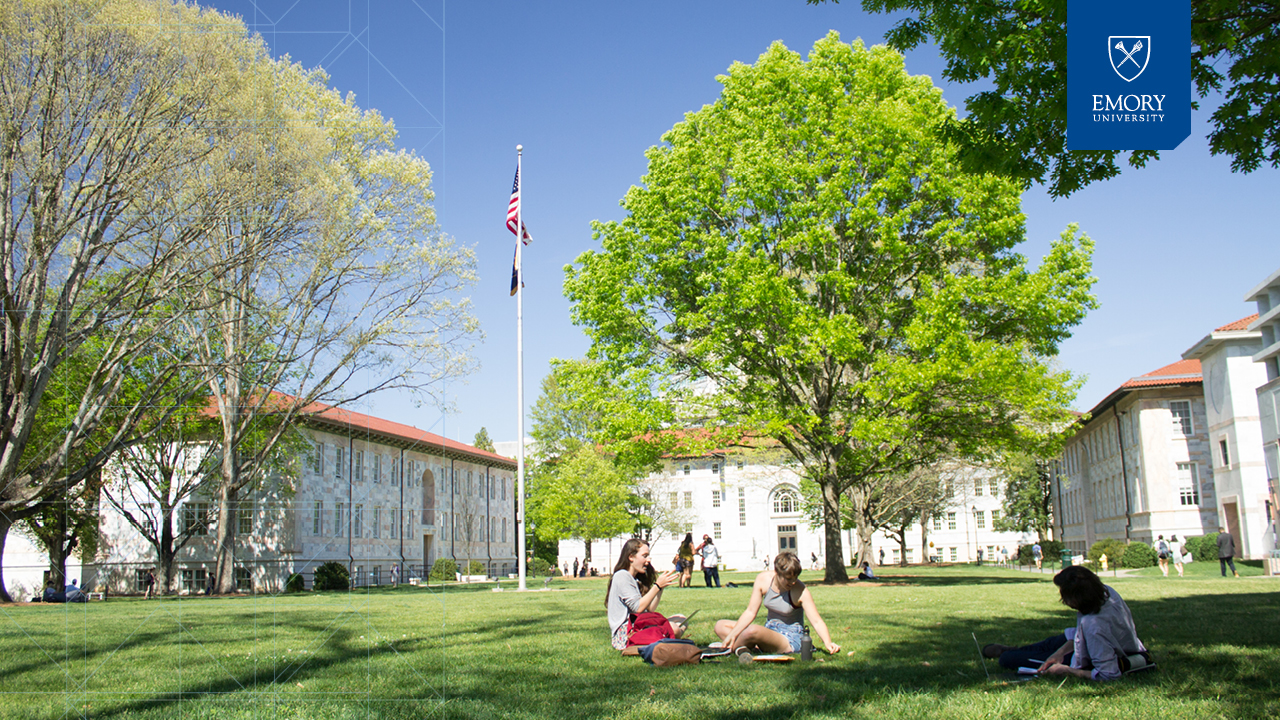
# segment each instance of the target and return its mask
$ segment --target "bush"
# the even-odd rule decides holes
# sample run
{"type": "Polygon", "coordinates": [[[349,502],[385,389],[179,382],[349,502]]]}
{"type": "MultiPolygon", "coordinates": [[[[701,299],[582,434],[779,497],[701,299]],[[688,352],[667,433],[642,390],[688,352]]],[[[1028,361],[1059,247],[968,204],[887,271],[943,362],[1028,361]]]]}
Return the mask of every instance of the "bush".
{"type": "Polygon", "coordinates": [[[487,575],[487,569],[484,563],[478,560],[469,560],[466,569],[465,575],[487,575]]]}
{"type": "Polygon", "coordinates": [[[455,580],[458,570],[458,566],[454,560],[447,558],[438,558],[432,566],[429,576],[430,580],[445,581],[451,581],[455,580]]]}
{"type": "Polygon", "coordinates": [[[549,574],[552,567],[550,563],[543,558],[535,556],[533,565],[534,569],[534,574],[540,576],[549,574]]]}
{"type": "Polygon", "coordinates": [[[1108,538],[1095,542],[1089,549],[1087,555],[1089,560],[1101,567],[1101,557],[1104,553],[1108,559],[1108,564],[1110,568],[1122,567],[1122,560],[1126,550],[1125,542],[1117,539],[1108,538]]]}
{"type": "Polygon", "coordinates": [[[1197,548],[1194,552],[1194,557],[1196,561],[1203,562],[1212,562],[1218,560],[1217,547],[1217,542],[1218,532],[1207,534],[1199,539],[1199,543],[1197,548]]]}
{"type": "MultiPolygon", "coordinates": [[[[1060,563],[1060,555],[1063,545],[1060,541],[1050,540],[1040,540],[1043,564],[1049,566],[1060,563]]],[[[1034,559],[1031,544],[1020,546],[1017,553],[1017,562],[1021,565],[1034,565],[1034,559]]]]}
{"type": "Polygon", "coordinates": [[[1125,547],[1120,567],[1129,568],[1144,568],[1156,565],[1158,556],[1157,552],[1149,544],[1138,542],[1131,542],[1125,547]]]}
{"type": "Polygon", "coordinates": [[[347,568],[338,562],[331,561],[323,564],[315,569],[313,587],[316,591],[336,590],[348,590],[350,586],[350,577],[347,568]]]}
{"type": "Polygon", "coordinates": [[[286,593],[293,593],[305,591],[305,580],[301,574],[294,573],[290,575],[286,582],[285,589],[286,593]]]}

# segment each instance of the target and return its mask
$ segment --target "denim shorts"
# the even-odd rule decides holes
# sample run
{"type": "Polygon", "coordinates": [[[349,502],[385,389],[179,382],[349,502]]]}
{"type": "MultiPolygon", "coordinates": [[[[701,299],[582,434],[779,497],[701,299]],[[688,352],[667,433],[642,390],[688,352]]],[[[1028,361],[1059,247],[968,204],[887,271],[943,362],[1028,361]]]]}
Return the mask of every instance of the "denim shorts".
{"type": "Polygon", "coordinates": [[[799,623],[789,624],[777,619],[769,619],[764,626],[767,629],[772,630],[784,636],[790,644],[790,652],[793,653],[799,652],[801,648],[801,643],[804,631],[804,623],[799,623]]]}

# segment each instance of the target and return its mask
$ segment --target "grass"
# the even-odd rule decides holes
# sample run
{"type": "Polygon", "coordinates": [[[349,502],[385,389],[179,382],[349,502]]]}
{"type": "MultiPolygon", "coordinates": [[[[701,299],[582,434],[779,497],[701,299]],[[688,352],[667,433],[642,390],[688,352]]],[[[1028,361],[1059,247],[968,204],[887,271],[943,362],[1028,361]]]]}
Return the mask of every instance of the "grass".
{"type": "MultiPolygon", "coordinates": [[[[1039,640],[1074,622],[1073,614],[1058,604],[1050,573],[1037,574],[989,567],[884,568],[882,583],[840,587],[810,586],[837,640],[851,655],[823,656],[822,662],[743,667],[732,661],[693,667],[654,668],[609,649],[603,608],[604,579],[554,581],[550,592],[515,593],[453,587],[252,598],[113,599],[84,605],[0,607],[0,718],[425,718],[706,718],[729,720],[784,718],[1191,718],[1280,716],[1280,581],[1264,577],[1221,578],[1194,562],[1185,578],[1107,577],[1133,609],[1140,635],[1153,650],[1160,669],[1107,684],[1055,679],[1009,684],[983,672],[972,635],[981,643],[1039,640]]],[[[709,641],[713,619],[738,615],[749,590],[693,588],[668,590],[661,609],[670,614],[702,609],[691,628],[698,641],[709,641]]],[[[750,574],[729,574],[723,580],[750,583],[750,574]]]]}

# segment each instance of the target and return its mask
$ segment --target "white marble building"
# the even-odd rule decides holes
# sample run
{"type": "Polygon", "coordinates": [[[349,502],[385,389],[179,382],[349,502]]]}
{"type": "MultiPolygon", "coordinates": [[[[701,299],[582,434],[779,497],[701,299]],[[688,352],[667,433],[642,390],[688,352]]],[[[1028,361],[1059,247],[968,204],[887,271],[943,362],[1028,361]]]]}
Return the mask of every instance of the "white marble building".
{"type": "MultiPolygon", "coordinates": [[[[408,426],[343,409],[324,408],[300,422],[313,450],[292,487],[256,492],[236,513],[236,579],[243,591],[277,591],[295,571],[307,577],[320,564],[334,560],[348,567],[356,586],[390,583],[392,568],[398,566],[402,582],[421,574],[439,557],[481,561],[493,576],[515,572],[514,460],[408,426]]],[[[115,592],[138,592],[142,572],[155,565],[155,551],[119,513],[103,502],[101,514],[102,545],[96,564],[98,582],[104,582],[115,592]]],[[[198,592],[213,569],[213,529],[202,529],[180,553],[175,571],[178,592],[198,592]]],[[[188,500],[178,512],[178,523],[197,523],[211,500],[197,496],[188,500]]],[[[131,511],[144,514],[155,510],[139,505],[131,511]]]]}
{"type": "Polygon", "coordinates": [[[1252,359],[1264,368],[1265,376],[1256,390],[1263,459],[1266,475],[1265,521],[1269,527],[1273,557],[1277,546],[1277,530],[1280,525],[1280,434],[1280,270],[1276,270],[1251,290],[1245,299],[1256,303],[1258,316],[1249,327],[1259,333],[1259,347],[1252,359]]]}
{"type": "MultiPolygon", "coordinates": [[[[655,531],[651,555],[658,570],[669,569],[685,532],[691,532],[697,545],[704,534],[713,536],[725,570],[759,570],[782,549],[795,550],[807,569],[826,564],[823,529],[810,527],[800,507],[799,474],[783,454],[731,451],[665,460],[663,471],[647,478],[642,485],[657,504],[660,524],[680,532],[655,531]]],[[[932,521],[926,531],[934,556],[943,562],[973,562],[980,547],[989,561],[1006,545],[1013,554],[1020,542],[1030,542],[1030,536],[993,530],[994,518],[1002,509],[997,480],[988,473],[975,470],[955,485],[955,504],[945,515],[932,521]]],[[[603,574],[612,569],[626,536],[593,542],[591,566],[603,574]]],[[[929,560],[922,551],[922,530],[918,524],[908,531],[906,562],[919,563],[929,560]]],[[[877,531],[872,542],[876,553],[883,549],[886,564],[899,562],[901,546],[877,531]]],[[[570,539],[559,543],[560,566],[585,558],[583,541],[570,539]]],[[[850,562],[857,542],[851,530],[841,533],[845,563],[850,562]]],[[[702,584],[701,574],[695,571],[694,584],[702,584]]]]}

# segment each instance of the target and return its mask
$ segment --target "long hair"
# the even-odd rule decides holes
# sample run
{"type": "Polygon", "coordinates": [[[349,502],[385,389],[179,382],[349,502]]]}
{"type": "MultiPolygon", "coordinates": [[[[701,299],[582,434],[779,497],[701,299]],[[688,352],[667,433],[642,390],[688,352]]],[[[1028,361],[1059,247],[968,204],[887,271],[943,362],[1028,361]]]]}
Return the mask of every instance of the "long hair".
{"type": "MultiPolygon", "coordinates": [[[[632,559],[639,551],[641,547],[649,545],[646,541],[638,538],[630,538],[624,544],[620,556],[611,573],[606,589],[605,606],[608,607],[608,600],[614,574],[620,570],[629,570],[632,559]]],[[[641,575],[636,577],[642,594],[646,594],[656,580],[656,572],[650,563],[641,575]]]]}
{"type": "Polygon", "coordinates": [[[678,550],[678,554],[684,555],[686,550],[687,548],[690,555],[693,551],[693,539],[691,533],[687,533],[678,550]]]}
{"type": "Polygon", "coordinates": [[[1062,603],[1083,614],[1087,615],[1099,612],[1109,596],[1109,592],[1098,577],[1091,571],[1081,566],[1071,566],[1056,574],[1052,582],[1059,588],[1062,603]]]}

